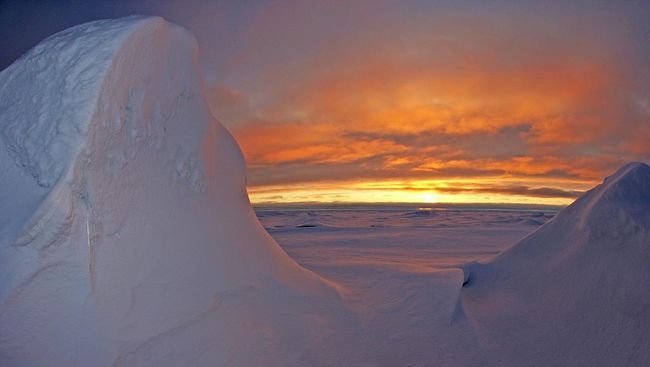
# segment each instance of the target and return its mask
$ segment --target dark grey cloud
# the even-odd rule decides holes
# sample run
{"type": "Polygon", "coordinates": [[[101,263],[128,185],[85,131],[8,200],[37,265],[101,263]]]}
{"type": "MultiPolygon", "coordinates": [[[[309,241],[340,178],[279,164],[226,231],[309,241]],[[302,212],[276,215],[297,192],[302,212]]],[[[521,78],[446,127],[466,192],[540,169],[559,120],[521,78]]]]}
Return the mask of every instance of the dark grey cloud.
{"type": "Polygon", "coordinates": [[[471,177],[486,177],[502,175],[506,172],[498,169],[464,168],[444,168],[434,172],[420,171],[412,171],[408,169],[388,169],[378,163],[373,165],[374,157],[353,162],[332,164],[306,164],[286,163],[263,167],[255,167],[249,170],[248,181],[250,186],[284,185],[293,184],[303,184],[324,181],[331,183],[370,180],[374,180],[449,179],[471,177]],[[296,172],[299,172],[299,177],[296,177],[296,172]]]}
{"type": "Polygon", "coordinates": [[[582,194],[584,191],[568,190],[546,187],[532,188],[524,185],[517,185],[515,186],[503,186],[481,187],[465,187],[461,186],[449,187],[437,187],[436,191],[447,193],[473,193],[488,194],[511,195],[548,198],[575,198],[582,194]]]}

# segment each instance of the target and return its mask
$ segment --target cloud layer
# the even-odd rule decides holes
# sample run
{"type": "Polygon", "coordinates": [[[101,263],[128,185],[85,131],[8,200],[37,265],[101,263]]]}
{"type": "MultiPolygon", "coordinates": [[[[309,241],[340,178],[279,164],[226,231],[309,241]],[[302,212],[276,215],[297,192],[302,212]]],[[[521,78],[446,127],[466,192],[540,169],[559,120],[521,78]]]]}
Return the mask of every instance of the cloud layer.
{"type": "MultiPolygon", "coordinates": [[[[279,73],[272,72],[259,78],[276,89],[259,100],[254,93],[228,90],[239,99],[232,104],[235,135],[240,139],[251,168],[250,180],[252,187],[303,184],[317,191],[324,189],[313,182],[346,182],[348,188],[360,180],[374,182],[461,179],[455,188],[430,188],[439,194],[462,194],[470,201],[478,193],[495,195],[495,200],[510,200],[514,196],[558,199],[552,202],[565,202],[624,162],[650,159],[649,78],[643,63],[648,60],[640,48],[643,27],[634,21],[643,21],[629,9],[602,5],[588,9],[572,8],[506,7],[506,3],[488,9],[471,7],[415,6],[405,9],[373,8],[365,18],[358,7],[354,25],[346,24],[349,14],[330,14],[333,33],[319,40],[321,47],[310,51],[309,56],[279,73]],[[503,184],[485,187],[485,178],[499,179],[503,184]]],[[[287,35],[283,32],[292,26],[294,11],[275,10],[267,14],[261,24],[286,24],[284,29],[265,28],[265,43],[278,31],[277,40],[287,35]]]]}

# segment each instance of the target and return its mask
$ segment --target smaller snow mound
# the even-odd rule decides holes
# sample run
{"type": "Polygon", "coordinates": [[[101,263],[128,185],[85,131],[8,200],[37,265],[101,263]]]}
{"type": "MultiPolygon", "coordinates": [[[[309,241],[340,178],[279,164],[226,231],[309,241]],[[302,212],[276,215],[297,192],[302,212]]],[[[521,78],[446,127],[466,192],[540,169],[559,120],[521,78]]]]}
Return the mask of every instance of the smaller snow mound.
{"type": "Polygon", "coordinates": [[[480,335],[483,345],[496,364],[508,366],[545,366],[550,365],[605,366],[619,365],[624,360],[626,366],[650,366],[650,296],[645,286],[650,283],[650,167],[643,163],[633,163],[625,166],[598,186],[586,193],[535,232],[487,264],[470,264],[464,269],[466,279],[462,294],[462,306],[469,321],[480,335]]]}
{"type": "Polygon", "coordinates": [[[411,211],[407,212],[402,215],[405,218],[428,218],[437,216],[439,214],[434,210],[414,210],[416,211],[411,211]]]}
{"type": "Polygon", "coordinates": [[[317,224],[300,224],[302,225],[297,225],[296,228],[312,228],[321,227],[321,225],[317,224]]]}

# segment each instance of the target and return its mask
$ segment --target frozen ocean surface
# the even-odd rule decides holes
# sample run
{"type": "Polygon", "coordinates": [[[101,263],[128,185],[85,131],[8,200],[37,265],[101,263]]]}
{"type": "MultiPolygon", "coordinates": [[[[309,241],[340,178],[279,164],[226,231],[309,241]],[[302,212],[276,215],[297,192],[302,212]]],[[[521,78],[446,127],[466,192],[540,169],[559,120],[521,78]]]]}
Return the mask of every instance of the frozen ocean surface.
{"type": "Polygon", "coordinates": [[[364,264],[383,267],[408,269],[425,268],[447,268],[474,261],[485,260],[504,250],[535,230],[555,215],[557,210],[547,209],[470,208],[466,207],[436,208],[401,207],[382,206],[350,209],[345,207],[335,208],[304,207],[300,208],[259,208],[255,211],[262,224],[277,242],[299,263],[319,273],[327,273],[337,267],[360,265],[364,264]]]}

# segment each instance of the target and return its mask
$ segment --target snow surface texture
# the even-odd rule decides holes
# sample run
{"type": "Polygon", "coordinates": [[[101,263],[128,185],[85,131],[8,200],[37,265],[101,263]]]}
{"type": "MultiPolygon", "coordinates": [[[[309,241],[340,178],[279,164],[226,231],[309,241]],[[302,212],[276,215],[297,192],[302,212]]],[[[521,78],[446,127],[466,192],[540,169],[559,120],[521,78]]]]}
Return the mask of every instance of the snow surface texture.
{"type": "Polygon", "coordinates": [[[350,347],[369,351],[364,360],[367,366],[488,366],[473,332],[464,320],[453,320],[463,279],[458,264],[493,256],[527,235],[545,221],[553,216],[553,212],[486,210],[410,210],[387,208],[390,210],[266,210],[257,212],[261,222],[286,251],[301,264],[336,283],[344,296],[345,305],[356,312],[363,321],[364,343],[350,347]]]}
{"type": "Polygon", "coordinates": [[[243,156],[233,138],[210,114],[204,99],[196,61],[197,45],[191,34],[158,18],[129,17],[124,19],[93,22],[75,27],[48,38],[0,74],[0,203],[3,214],[0,218],[0,366],[143,366],[286,365],[294,359],[326,358],[294,346],[326,344],[331,322],[350,324],[333,288],[289,258],[260,225],[247,199],[243,156]]]}
{"type": "Polygon", "coordinates": [[[462,293],[462,308],[494,365],[517,366],[650,366],[650,210],[650,166],[643,163],[633,163],[625,166],[598,186],[585,194],[534,233],[487,264],[470,264],[466,269],[466,285],[462,293]]]}
{"type": "MultiPolygon", "coordinates": [[[[328,280],[296,264],[259,224],[246,196],[244,160],[234,139],[211,115],[204,100],[195,40],[184,30],[153,16],[86,23],[52,36],[0,73],[0,338],[0,367],[219,366],[646,366],[650,364],[650,293],[646,292],[650,279],[650,167],[644,164],[628,165],[527,237],[488,263],[435,262],[427,248],[418,252],[424,259],[408,267],[396,250],[399,234],[392,233],[392,246],[379,261],[330,261],[320,268],[328,280]]],[[[441,251],[452,248],[444,224],[433,221],[422,229],[437,232],[441,251]]],[[[464,235],[465,248],[482,260],[480,237],[464,235]]],[[[523,233],[505,224],[499,238],[509,241],[523,233]]],[[[547,218],[542,214],[517,225],[537,226],[547,218]]],[[[505,248],[490,237],[487,253],[505,248]]],[[[402,221],[430,220],[430,214],[417,214],[402,221]]],[[[320,230],[315,221],[299,230],[320,230]]],[[[473,255],[462,254],[454,259],[465,262],[473,255]]],[[[374,229],[388,234],[379,221],[374,229]]]]}

